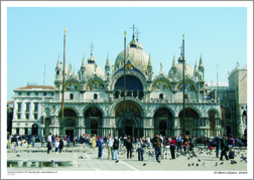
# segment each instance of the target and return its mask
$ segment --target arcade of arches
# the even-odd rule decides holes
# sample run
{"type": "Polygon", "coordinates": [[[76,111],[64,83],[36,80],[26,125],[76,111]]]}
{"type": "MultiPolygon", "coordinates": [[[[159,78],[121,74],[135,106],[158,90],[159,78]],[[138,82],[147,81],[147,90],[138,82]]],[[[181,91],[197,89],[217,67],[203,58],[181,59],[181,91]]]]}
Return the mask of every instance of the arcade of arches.
{"type": "MultiPolygon", "coordinates": [[[[57,135],[60,131],[61,126],[63,123],[63,130],[64,134],[70,136],[70,137],[79,136],[83,134],[94,134],[104,136],[108,135],[110,133],[114,136],[123,136],[123,126],[125,129],[125,134],[132,136],[155,136],[156,133],[160,134],[164,136],[176,136],[182,133],[183,125],[183,111],[180,112],[179,117],[174,117],[169,109],[165,108],[160,108],[156,110],[151,120],[153,122],[149,128],[144,128],[144,113],[142,108],[138,104],[130,100],[126,102],[126,107],[124,111],[124,105],[122,102],[116,106],[114,114],[113,121],[104,117],[102,111],[96,107],[92,107],[85,109],[83,117],[78,117],[76,112],[72,109],[64,109],[64,121],[61,120],[61,111],[58,116],[58,130],[54,129],[54,124],[57,124],[53,119],[47,118],[45,120],[44,129],[44,133],[46,136],[50,132],[57,135]],[[123,111],[125,114],[125,121],[123,121],[123,111]],[[122,124],[125,123],[125,126],[122,124]]],[[[195,136],[216,136],[214,135],[219,132],[217,127],[221,124],[216,116],[216,112],[212,110],[208,112],[209,116],[206,118],[200,117],[198,113],[193,109],[187,108],[185,111],[185,131],[186,135],[195,136]]],[[[33,131],[36,132],[36,124],[33,131]]],[[[37,129],[38,132],[38,126],[37,129]]]]}

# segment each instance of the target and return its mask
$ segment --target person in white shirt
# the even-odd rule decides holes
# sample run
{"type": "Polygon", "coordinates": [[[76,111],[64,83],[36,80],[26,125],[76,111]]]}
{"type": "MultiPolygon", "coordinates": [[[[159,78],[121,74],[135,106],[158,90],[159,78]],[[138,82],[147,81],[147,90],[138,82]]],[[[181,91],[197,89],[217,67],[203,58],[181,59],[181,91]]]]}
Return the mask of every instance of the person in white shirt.
{"type": "Polygon", "coordinates": [[[151,144],[150,141],[150,137],[148,136],[146,140],[147,140],[147,148],[149,149],[151,144]]]}
{"type": "Polygon", "coordinates": [[[51,149],[52,149],[51,142],[51,137],[52,133],[51,132],[47,138],[47,145],[48,151],[47,149],[47,154],[49,154],[51,149]]]}
{"type": "Polygon", "coordinates": [[[107,140],[107,144],[108,154],[108,159],[110,159],[110,154],[113,160],[113,144],[114,140],[115,139],[111,138],[111,134],[109,134],[109,136],[107,140]]]}
{"type": "MultiPolygon", "coordinates": [[[[162,135],[160,135],[160,139],[162,140],[161,146],[161,150],[163,150],[163,145],[164,139],[162,135]]],[[[161,158],[164,158],[164,154],[162,152],[161,154],[161,158]]]]}

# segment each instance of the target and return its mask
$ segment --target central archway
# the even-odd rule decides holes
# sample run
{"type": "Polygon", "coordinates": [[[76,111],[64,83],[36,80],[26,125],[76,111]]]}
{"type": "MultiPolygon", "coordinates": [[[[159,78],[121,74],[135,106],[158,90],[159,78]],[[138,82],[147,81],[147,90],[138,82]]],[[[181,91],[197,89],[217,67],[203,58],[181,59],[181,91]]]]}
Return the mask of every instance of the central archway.
{"type": "Polygon", "coordinates": [[[131,101],[127,101],[125,111],[124,110],[124,104],[122,103],[119,105],[117,107],[115,111],[116,125],[117,123],[118,131],[118,135],[121,136],[127,135],[134,136],[142,136],[143,134],[142,128],[141,126],[142,116],[142,112],[140,107],[135,103],[131,101]],[[125,134],[123,134],[123,112],[125,112],[125,134]]]}

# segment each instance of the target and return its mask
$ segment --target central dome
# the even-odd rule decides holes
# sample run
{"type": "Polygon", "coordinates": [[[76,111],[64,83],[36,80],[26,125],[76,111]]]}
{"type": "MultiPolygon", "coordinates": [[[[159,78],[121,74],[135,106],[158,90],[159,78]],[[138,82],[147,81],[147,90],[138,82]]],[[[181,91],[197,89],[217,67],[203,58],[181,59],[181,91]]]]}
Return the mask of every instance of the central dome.
{"type": "MultiPolygon", "coordinates": [[[[149,56],[143,49],[143,45],[133,39],[132,40],[128,45],[126,50],[127,58],[127,63],[129,60],[131,64],[137,68],[142,71],[142,70],[146,69],[146,68],[148,64],[149,56]]],[[[117,70],[123,67],[124,61],[124,50],[118,54],[118,55],[115,61],[115,70],[117,70]]]]}

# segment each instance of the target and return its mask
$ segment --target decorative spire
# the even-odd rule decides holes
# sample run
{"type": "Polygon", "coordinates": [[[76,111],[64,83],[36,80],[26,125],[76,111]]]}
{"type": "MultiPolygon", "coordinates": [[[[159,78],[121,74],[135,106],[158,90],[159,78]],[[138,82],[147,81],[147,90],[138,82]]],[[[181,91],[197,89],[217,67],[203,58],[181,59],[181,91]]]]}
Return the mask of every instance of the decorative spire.
{"type": "Polygon", "coordinates": [[[196,75],[198,73],[197,62],[196,60],[194,70],[194,75],[196,75]]]}
{"type": "Polygon", "coordinates": [[[152,67],[151,56],[149,53],[149,57],[148,66],[152,67]]]}
{"type": "Polygon", "coordinates": [[[93,51],[94,49],[93,42],[91,42],[91,47],[90,45],[91,51],[91,57],[88,58],[88,63],[90,64],[94,64],[95,62],[95,58],[93,56],[93,51]]]}
{"type": "Polygon", "coordinates": [[[203,62],[202,57],[202,52],[200,56],[199,68],[197,69],[201,70],[204,70],[203,62]]]}
{"type": "Polygon", "coordinates": [[[137,28],[136,30],[136,34],[137,36],[136,41],[140,40],[138,38],[138,37],[140,34],[140,32],[137,28]]]}
{"type": "Polygon", "coordinates": [[[90,45],[91,51],[91,58],[93,54],[94,45],[93,47],[93,42],[91,42],[91,47],[90,45]]]}
{"type": "Polygon", "coordinates": [[[109,57],[107,54],[107,59],[105,67],[105,69],[108,68],[110,68],[109,57]]]}
{"type": "Polygon", "coordinates": [[[152,73],[153,68],[152,65],[151,59],[151,55],[149,53],[149,59],[147,67],[147,71],[150,73],[152,73]]]}
{"type": "Polygon", "coordinates": [[[57,64],[55,69],[57,70],[61,70],[60,56],[61,55],[58,55],[58,59],[57,64]]]}
{"type": "Polygon", "coordinates": [[[83,53],[83,58],[82,62],[81,69],[84,69],[85,67],[85,57],[83,53]]]}
{"type": "Polygon", "coordinates": [[[173,59],[172,68],[176,68],[175,56],[174,54],[173,59]]]}
{"type": "Polygon", "coordinates": [[[133,37],[132,35],[133,39],[133,41],[135,37],[134,33],[135,35],[135,29],[138,29],[133,25],[134,26],[130,28],[133,29],[133,37]]]}
{"type": "Polygon", "coordinates": [[[73,74],[72,74],[74,78],[75,76],[75,69],[73,69],[73,74]]]}
{"type": "Polygon", "coordinates": [[[73,65],[69,64],[69,68],[68,73],[70,76],[72,73],[72,66],[73,65]]]}

